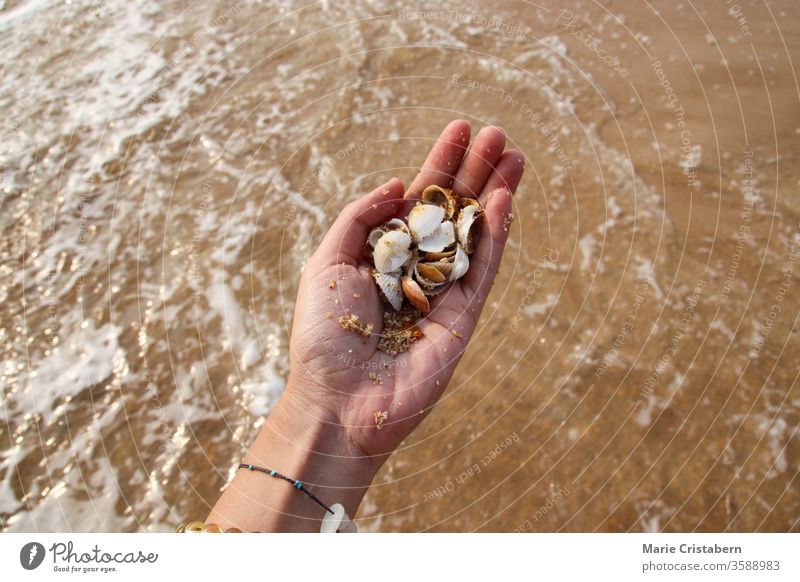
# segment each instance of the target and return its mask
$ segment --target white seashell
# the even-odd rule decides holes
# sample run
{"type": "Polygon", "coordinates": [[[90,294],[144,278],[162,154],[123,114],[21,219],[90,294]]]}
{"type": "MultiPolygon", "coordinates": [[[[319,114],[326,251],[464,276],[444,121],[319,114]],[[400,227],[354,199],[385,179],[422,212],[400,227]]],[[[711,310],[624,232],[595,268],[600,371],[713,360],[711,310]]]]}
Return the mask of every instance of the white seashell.
{"type": "Polygon", "coordinates": [[[378,271],[373,271],[372,275],[384,298],[395,310],[400,310],[404,299],[399,272],[397,273],[382,273],[378,271]]]}
{"type": "Polygon", "coordinates": [[[416,268],[417,262],[420,260],[416,253],[412,253],[411,259],[406,263],[403,275],[410,277],[413,276],[416,268]]]}
{"type": "Polygon", "coordinates": [[[469,259],[466,253],[459,243],[452,265],[452,270],[450,274],[450,281],[455,281],[464,275],[469,268],[469,259]]]}
{"type": "Polygon", "coordinates": [[[468,253],[472,251],[471,246],[471,242],[470,231],[475,221],[482,213],[482,209],[477,205],[470,204],[463,207],[459,214],[456,227],[459,243],[468,253]]]}
{"type": "Polygon", "coordinates": [[[370,232],[368,240],[375,266],[372,275],[383,299],[396,310],[401,310],[406,300],[426,315],[430,310],[429,298],[440,294],[449,289],[453,282],[467,274],[470,265],[469,256],[473,251],[473,227],[484,212],[478,200],[459,196],[448,189],[431,185],[422,192],[422,201],[417,203],[404,221],[396,217],[370,232]]]}
{"type": "Polygon", "coordinates": [[[400,230],[410,235],[409,228],[403,220],[399,218],[393,218],[388,221],[384,224],[382,228],[387,231],[394,230],[400,230]]]}
{"type": "Polygon", "coordinates": [[[370,247],[375,248],[377,244],[379,239],[384,235],[386,231],[380,227],[373,229],[370,233],[368,238],[368,242],[370,247]]]}
{"type": "Polygon", "coordinates": [[[408,218],[408,226],[415,242],[418,242],[435,232],[443,220],[445,213],[444,208],[430,204],[417,204],[411,211],[408,218]]]}
{"type": "Polygon", "coordinates": [[[334,503],[330,508],[331,511],[326,513],[323,519],[320,530],[321,533],[357,533],[358,529],[347,514],[343,506],[338,503],[334,503]]]}
{"type": "Polygon", "coordinates": [[[400,270],[410,259],[411,255],[410,247],[411,243],[411,237],[406,233],[400,230],[394,230],[385,233],[378,240],[373,253],[373,259],[377,270],[383,273],[389,273],[400,270]]]}
{"type": "Polygon", "coordinates": [[[453,223],[449,221],[446,221],[441,223],[437,229],[430,235],[424,238],[418,242],[418,247],[421,252],[441,252],[447,247],[455,242],[455,231],[453,223]]]}
{"type": "Polygon", "coordinates": [[[373,248],[375,247],[379,239],[387,232],[394,230],[399,230],[411,235],[408,227],[404,221],[398,218],[393,218],[385,223],[385,224],[372,230],[369,235],[368,240],[369,245],[373,248]]]}

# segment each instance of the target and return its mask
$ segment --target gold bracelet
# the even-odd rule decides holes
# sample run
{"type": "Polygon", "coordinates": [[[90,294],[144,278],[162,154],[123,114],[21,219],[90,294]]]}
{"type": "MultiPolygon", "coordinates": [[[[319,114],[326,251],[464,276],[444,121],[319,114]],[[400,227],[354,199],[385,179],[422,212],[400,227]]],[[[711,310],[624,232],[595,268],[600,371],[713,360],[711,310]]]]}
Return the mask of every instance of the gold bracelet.
{"type": "Polygon", "coordinates": [[[243,533],[240,529],[233,527],[226,529],[219,525],[212,523],[206,524],[200,521],[196,521],[188,524],[182,524],[177,527],[176,533],[243,533]]]}

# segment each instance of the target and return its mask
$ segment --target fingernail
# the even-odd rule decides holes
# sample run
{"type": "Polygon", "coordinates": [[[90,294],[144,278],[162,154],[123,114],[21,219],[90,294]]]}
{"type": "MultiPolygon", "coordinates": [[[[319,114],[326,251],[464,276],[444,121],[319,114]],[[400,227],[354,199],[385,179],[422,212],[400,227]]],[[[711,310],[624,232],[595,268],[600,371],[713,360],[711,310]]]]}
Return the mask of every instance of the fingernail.
{"type": "Polygon", "coordinates": [[[500,131],[505,137],[506,133],[503,128],[496,125],[487,125],[489,126],[485,126],[478,132],[481,133],[490,129],[494,129],[500,131]]]}

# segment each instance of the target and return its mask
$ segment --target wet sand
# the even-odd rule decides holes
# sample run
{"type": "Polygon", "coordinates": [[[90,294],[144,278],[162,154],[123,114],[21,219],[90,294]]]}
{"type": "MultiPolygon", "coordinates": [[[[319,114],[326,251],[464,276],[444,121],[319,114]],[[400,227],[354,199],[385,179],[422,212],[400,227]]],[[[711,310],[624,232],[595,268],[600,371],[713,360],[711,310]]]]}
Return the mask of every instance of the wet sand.
{"type": "Polygon", "coordinates": [[[0,157],[2,411],[0,426],[0,524],[5,531],[168,531],[182,521],[204,517],[283,387],[288,373],[288,334],[301,267],[345,202],[396,174],[409,182],[441,127],[455,117],[501,126],[528,158],[503,267],[468,353],[440,405],[384,467],[359,512],[361,529],[376,531],[798,531],[800,286],[799,105],[800,12],[793,2],[572,3],[504,1],[487,7],[452,2],[430,12],[386,2],[296,5],[292,10],[269,4],[66,4],[6,2],[0,14],[2,134],[0,157]]]}

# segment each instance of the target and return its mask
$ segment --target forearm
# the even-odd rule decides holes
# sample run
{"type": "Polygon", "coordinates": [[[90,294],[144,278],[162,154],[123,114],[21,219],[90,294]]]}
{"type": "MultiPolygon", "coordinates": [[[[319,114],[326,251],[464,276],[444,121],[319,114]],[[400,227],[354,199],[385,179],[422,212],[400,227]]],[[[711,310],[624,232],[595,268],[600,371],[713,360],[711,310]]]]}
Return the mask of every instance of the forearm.
{"type": "MultiPolygon", "coordinates": [[[[350,443],[345,429],[329,419],[322,418],[320,413],[296,409],[291,400],[292,387],[290,385],[268,418],[242,462],[272,469],[299,481],[328,506],[338,502],[343,505],[350,516],[354,516],[381,462],[364,456],[350,443]]],[[[217,503],[206,521],[226,527],[235,527],[245,531],[267,531],[318,532],[325,510],[306,495],[287,482],[260,472],[240,469],[217,503]]]]}

